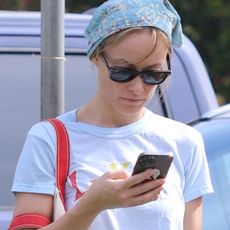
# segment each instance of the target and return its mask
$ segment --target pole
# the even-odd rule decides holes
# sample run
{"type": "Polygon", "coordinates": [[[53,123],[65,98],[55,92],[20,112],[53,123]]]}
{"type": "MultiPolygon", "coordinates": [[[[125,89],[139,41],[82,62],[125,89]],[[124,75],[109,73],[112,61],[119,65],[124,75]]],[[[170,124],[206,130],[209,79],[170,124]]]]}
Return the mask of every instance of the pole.
{"type": "Polygon", "coordinates": [[[41,0],[41,120],[56,116],[64,112],[64,24],[65,4],[65,0],[41,0]]]}

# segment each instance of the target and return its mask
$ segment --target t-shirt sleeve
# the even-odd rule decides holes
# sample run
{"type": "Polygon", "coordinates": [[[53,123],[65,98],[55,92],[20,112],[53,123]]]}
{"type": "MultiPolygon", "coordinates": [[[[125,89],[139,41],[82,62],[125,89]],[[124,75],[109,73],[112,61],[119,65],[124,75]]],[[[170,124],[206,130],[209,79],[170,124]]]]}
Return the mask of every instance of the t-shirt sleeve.
{"type": "Polygon", "coordinates": [[[27,135],[26,140],[17,164],[14,180],[12,188],[12,192],[23,192],[36,193],[47,194],[54,195],[55,185],[55,171],[56,151],[56,147],[54,143],[56,143],[56,139],[55,132],[53,128],[48,122],[42,122],[33,126],[27,135]]]}
{"type": "Polygon", "coordinates": [[[186,162],[185,169],[185,179],[184,196],[185,202],[188,202],[199,197],[204,195],[204,194],[213,192],[209,170],[206,156],[204,146],[203,140],[201,134],[197,132],[195,136],[194,137],[194,143],[191,154],[189,154],[189,156],[186,162]]]}

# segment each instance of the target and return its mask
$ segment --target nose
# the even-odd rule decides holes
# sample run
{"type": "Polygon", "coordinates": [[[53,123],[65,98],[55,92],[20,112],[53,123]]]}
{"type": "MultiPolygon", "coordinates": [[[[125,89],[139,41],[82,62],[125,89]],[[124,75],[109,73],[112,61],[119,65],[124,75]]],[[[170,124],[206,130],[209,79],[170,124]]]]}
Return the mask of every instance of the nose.
{"type": "Polygon", "coordinates": [[[144,83],[141,78],[142,77],[138,76],[136,77],[131,81],[129,82],[128,86],[128,90],[135,94],[135,95],[139,95],[139,94],[143,93],[144,89],[144,83]]]}

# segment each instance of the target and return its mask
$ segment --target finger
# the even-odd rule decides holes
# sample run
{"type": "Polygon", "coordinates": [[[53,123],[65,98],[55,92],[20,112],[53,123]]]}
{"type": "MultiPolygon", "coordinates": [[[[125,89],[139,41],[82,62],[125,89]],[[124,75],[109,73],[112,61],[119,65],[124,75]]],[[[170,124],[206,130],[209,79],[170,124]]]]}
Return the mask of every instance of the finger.
{"type": "Polygon", "coordinates": [[[163,189],[162,186],[159,187],[153,190],[151,190],[145,193],[138,196],[134,197],[131,199],[127,200],[127,204],[126,202],[125,207],[130,207],[140,205],[146,204],[146,203],[157,200],[159,197],[160,193],[162,190],[163,189]]]}
{"type": "Polygon", "coordinates": [[[129,189],[129,192],[130,196],[137,196],[139,195],[155,189],[161,187],[161,191],[162,189],[162,187],[165,182],[165,180],[163,179],[156,179],[158,180],[154,180],[147,182],[139,184],[129,189]]]}
{"type": "Polygon", "coordinates": [[[130,177],[126,180],[127,186],[130,187],[137,185],[144,181],[146,179],[150,178],[152,175],[153,177],[154,171],[155,170],[149,169],[141,173],[134,175],[130,177]]]}
{"type": "Polygon", "coordinates": [[[104,176],[110,179],[115,179],[113,180],[120,179],[125,179],[129,177],[128,173],[124,170],[112,170],[114,171],[110,171],[104,174],[104,176]]]}

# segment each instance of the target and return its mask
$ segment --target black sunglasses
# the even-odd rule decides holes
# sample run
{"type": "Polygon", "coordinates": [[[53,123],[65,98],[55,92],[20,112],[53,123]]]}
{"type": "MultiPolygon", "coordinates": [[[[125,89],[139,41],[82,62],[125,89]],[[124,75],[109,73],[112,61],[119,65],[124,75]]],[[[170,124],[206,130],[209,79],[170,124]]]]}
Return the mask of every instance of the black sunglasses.
{"type": "Polygon", "coordinates": [[[134,79],[135,77],[140,76],[143,82],[149,84],[153,85],[157,85],[163,83],[167,77],[171,74],[171,68],[170,64],[169,55],[167,55],[166,61],[167,59],[168,70],[163,71],[159,70],[154,70],[138,71],[134,69],[125,68],[119,67],[110,67],[106,59],[103,54],[101,56],[108,69],[109,73],[110,79],[117,82],[128,82],[134,79]]]}

